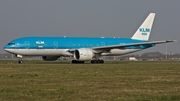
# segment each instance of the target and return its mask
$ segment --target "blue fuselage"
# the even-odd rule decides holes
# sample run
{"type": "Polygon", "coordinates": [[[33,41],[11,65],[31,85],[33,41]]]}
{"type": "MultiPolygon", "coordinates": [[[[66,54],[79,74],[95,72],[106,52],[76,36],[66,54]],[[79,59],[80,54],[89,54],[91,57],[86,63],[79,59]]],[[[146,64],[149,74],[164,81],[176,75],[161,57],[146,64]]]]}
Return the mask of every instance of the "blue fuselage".
{"type": "Polygon", "coordinates": [[[135,40],[128,38],[85,38],[77,37],[79,38],[69,37],[23,37],[25,38],[21,38],[13,40],[3,48],[8,49],[69,49],[86,48],[91,48],[103,46],[116,45],[129,44],[133,43],[148,42],[146,41],[139,40],[135,40]]]}

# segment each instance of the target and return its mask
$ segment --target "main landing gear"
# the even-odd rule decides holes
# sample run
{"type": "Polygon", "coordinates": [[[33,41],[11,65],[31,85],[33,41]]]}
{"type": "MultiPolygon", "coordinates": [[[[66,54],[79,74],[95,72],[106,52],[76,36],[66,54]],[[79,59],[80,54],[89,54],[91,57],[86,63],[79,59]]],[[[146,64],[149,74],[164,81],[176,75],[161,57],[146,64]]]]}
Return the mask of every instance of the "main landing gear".
{"type": "MultiPolygon", "coordinates": [[[[104,60],[103,60],[97,59],[99,60],[91,60],[90,63],[93,64],[103,64],[104,62],[104,60]]],[[[75,64],[84,64],[84,61],[82,61],[72,60],[72,63],[75,64]]]]}
{"type": "Polygon", "coordinates": [[[91,64],[103,64],[104,62],[104,60],[97,59],[99,60],[91,60],[91,64]]]}

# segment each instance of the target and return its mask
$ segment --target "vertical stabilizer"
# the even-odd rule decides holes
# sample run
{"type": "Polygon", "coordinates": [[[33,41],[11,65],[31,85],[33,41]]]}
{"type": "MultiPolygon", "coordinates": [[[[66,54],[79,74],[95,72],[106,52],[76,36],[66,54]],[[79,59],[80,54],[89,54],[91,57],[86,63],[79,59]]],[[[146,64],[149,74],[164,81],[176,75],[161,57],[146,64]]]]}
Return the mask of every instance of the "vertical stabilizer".
{"type": "Polygon", "coordinates": [[[150,13],[143,23],[142,24],[138,29],[134,35],[133,35],[131,39],[144,40],[148,40],[150,35],[150,33],[152,29],[153,22],[155,17],[155,13],[150,13]]]}

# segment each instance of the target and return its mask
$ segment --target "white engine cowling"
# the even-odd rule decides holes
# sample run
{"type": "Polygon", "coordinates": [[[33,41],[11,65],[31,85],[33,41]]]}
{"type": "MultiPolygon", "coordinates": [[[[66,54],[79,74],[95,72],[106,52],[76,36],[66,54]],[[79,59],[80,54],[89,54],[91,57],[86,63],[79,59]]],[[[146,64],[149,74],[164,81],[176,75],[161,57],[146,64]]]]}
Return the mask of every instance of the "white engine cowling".
{"type": "Polygon", "coordinates": [[[45,61],[53,61],[57,60],[60,56],[42,56],[42,59],[45,61]]]}
{"type": "Polygon", "coordinates": [[[74,54],[74,58],[79,61],[83,61],[90,60],[92,59],[94,55],[91,49],[85,48],[81,48],[83,49],[79,49],[75,50],[74,54]]]}

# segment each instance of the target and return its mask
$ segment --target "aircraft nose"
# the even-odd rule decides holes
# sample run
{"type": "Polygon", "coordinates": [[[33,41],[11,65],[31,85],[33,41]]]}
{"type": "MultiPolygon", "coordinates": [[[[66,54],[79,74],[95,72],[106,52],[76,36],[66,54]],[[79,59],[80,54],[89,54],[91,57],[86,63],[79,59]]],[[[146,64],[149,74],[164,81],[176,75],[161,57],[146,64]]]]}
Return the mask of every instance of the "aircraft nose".
{"type": "Polygon", "coordinates": [[[4,50],[7,52],[12,53],[16,52],[15,51],[13,47],[7,44],[7,45],[4,46],[4,50]]]}
{"type": "Polygon", "coordinates": [[[7,49],[8,47],[8,45],[6,45],[5,44],[4,49],[7,49]]]}
{"type": "Polygon", "coordinates": [[[4,50],[8,52],[9,48],[11,48],[7,45],[5,45],[4,48],[4,50]]]}

